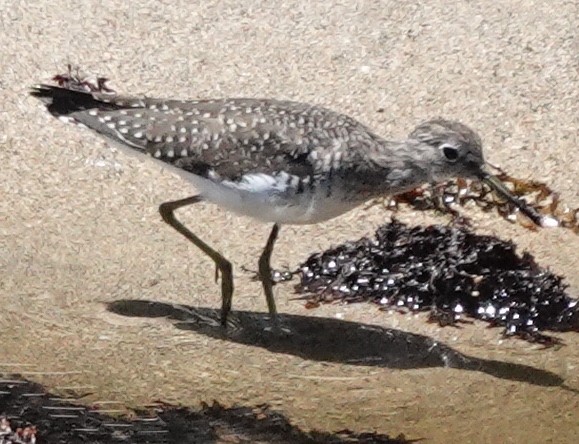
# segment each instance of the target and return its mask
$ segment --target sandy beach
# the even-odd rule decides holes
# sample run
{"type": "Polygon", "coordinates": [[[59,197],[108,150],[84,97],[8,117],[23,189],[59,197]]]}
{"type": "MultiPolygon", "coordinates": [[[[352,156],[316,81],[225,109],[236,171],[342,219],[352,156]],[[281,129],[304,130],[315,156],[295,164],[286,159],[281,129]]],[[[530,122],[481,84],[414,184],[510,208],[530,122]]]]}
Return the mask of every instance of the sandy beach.
{"type": "MultiPolygon", "coordinates": [[[[579,434],[579,334],[557,334],[567,345],[547,349],[519,340],[503,340],[500,330],[479,322],[456,329],[425,323],[426,316],[382,312],[371,304],[327,305],[309,311],[295,297],[291,284],[275,287],[277,307],[300,333],[282,343],[256,335],[267,309],[261,288],[241,266],[253,269],[271,227],[203,203],[180,213],[184,222],[235,264],[234,310],[251,335],[220,337],[215,330],[188,325],[180,307],[212,313],[221,306],[212,263],[160,220],[158,204],[191,195],[196,191],[181,178],[151,162],[123,155],[93,133],[55,120],[28,92],[29,87],[66,70],[68,62],[108,79],[119,93],[178,98],[271,97],[316,103],[349,114],[388,138],[403,139],[420,121],[439,116],[461,120],[482,134],[487,159],[516,177],[539,180],[551,186],[570,207],[579,208],[579,38],[577,34],[579,7],[573,0],[493,2],[413,1],[252,1],[209,0],[202,2],[147,1],[27,2],[0,0],[0,97],[0,304],[0,373],[19,373],[51,389],[64,385],[90,385],[92,394],[82,401],[115,400],[130,409],[159,399],[195,408],[202,402],[251,407],[267,402],[301,429],[375,431],[438,443],[575,443],[579,434]],[[370,326],[395,332],[401,342],[424,345],[434,341],[481,364],[478,370],[419,362],[393,345],[389,350],[402,358],[377,365],[358,360],[359,350],[386,338],[365,333],[370,326]]],[[[520,252],[529,251],[541,265],[566,278],[571,295],[579,296],[579,237],[566,229],[545,229],[533,232],[490,213],[472,212],[476,232],[513,240],[520,252]]],[[[372,233],[392,215],[382,208],[359,209],[321,225],[283,228],[273,258],[274,267],[296,266],[314,252],[372,233]]],[[[445,217],[405,210],[397,217],[411,224],[447,223],[445,217]]]]}

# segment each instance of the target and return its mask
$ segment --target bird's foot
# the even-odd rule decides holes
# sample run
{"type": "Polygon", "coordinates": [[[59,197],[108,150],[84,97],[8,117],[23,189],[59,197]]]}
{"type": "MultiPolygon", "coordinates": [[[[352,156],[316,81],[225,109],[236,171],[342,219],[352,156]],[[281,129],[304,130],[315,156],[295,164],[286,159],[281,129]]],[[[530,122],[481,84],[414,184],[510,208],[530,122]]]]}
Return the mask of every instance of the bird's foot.
{"type": "MultiPolygon", "coordinates": [[[[298,273],[299,270],[290,271],[288,267],[284,267],[284,270],[271,270],[271,276],[272,284],[275,285],[279,283],[286,282],[292,280],[294,275],[298,273]]],[[[262,281],[261,277],[258,271],[250,269],[244,266],[241,266],[242,271],[247,272],[253,274],[252,278],[251,276],[252,281],[262,281]]]]}

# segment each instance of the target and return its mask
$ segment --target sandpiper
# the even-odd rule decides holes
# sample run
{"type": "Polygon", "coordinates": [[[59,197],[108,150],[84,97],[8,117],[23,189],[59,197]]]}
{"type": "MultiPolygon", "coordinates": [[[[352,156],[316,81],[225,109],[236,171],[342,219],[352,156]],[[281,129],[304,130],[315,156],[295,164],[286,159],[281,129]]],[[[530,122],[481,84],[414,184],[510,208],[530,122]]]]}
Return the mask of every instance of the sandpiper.
{"type": "Polygon", "coordinates": [[[480,137],[468,127],[458,122],[441,119],[429,120],[415,128],[404,141],[387,141],[353,118],[319,106],[283,100],[239,98],[211,100],[172,100],[118,95],[104,86],[102,78],[95,87],[72,77],[56,76],[61,86],[37,85],[30,93],[44,102],[49,112],[63,120],[84,125],[126,149],[148,155],[173,167],[194,186],[198,194],[188,198],[162,203],[159,208],[162,219],[213,259],[221,275],[222,306],[221,321],[225,326],[232,302],[233,286],[232,265],[226,258],[195,235],[175,217],[176,209],[202,201],[211,202],[231,211],[274,224],[257,264],[271,319],[275,323],[277,319],[270,260],[275,242],[282,224],[313,224],[336,217],[375,197],[405,192],[425,183],[435,183],[457,177],[483,180],[540,224],[540,217],[507,190],[498,179],[486,170],[480,137]]]}

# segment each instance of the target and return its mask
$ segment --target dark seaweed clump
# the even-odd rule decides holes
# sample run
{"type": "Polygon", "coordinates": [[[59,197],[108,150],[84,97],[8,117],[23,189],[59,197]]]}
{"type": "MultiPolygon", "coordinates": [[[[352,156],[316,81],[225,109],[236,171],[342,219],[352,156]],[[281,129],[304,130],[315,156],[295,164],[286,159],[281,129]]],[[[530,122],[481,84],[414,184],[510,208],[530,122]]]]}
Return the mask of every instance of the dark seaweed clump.
{"type": "Polygon", "coordinates": [[[402,435],[395,437],[373,432],[356,432],[345,430],[336,432],[316,431],[305,431],[292,424],[286,417],[265,405],[225,407],[214,401],[211,405],[204,403],[198,409],[176,406],[158,402],[146,408],[132,412],[127,416],[114,416],[93,407],[81,405],[77,394],[69,393],[64,398],[49,392],[42,386],[12,374],[6,380],[0,372],[0,444],[43,444],[47,443],[88,444],[138,443],[145,444],[198,444],[224,442],[241,443],[269,442],[283,444],[368,444],[372,443],[393,444],[413,443],[418,440],[407,439],[402,435]]]}
{"type": "Polygon", "coordinates": [[[496,326],[503,326],[505,335],[522,337],[528,340],[549,344],[556,342],[553,338],[542,335],[540,331],[579,331],[579,301],[568,296],[562,278],[538,266],[530,254],[517,255],[515,245],[492,236],[476,235],[463,228],[446,226],[411,227],[396,221],[378,228],[375,239],[364,238],[355,242],[350,242],[311,256],[299,269],[300,282],[296,286],[297,292],[306,293],[305,298],[313,305],[322,302],[340,301],[347,302],[372,301],[386,308],[396,307],[413,311],[430,311],[433,318],[444,324],[454,324],[468,317],[487,321],[496,326]]]}

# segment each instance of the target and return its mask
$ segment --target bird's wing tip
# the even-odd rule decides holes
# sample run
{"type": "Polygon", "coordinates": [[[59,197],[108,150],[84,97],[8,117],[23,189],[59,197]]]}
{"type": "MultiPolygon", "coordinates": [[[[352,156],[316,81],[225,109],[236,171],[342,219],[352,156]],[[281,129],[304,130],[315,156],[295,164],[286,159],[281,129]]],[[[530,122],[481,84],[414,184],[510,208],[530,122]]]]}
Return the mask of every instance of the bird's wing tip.
{"type": "Polygon", "coordinates": [[[39,99],[45,103],[50,104],[53,99],[53,95],[51,92],[53,87],[49,85],[43,84],[34,84],[29,87],[29,93],[31,96],[39,99]]]}

